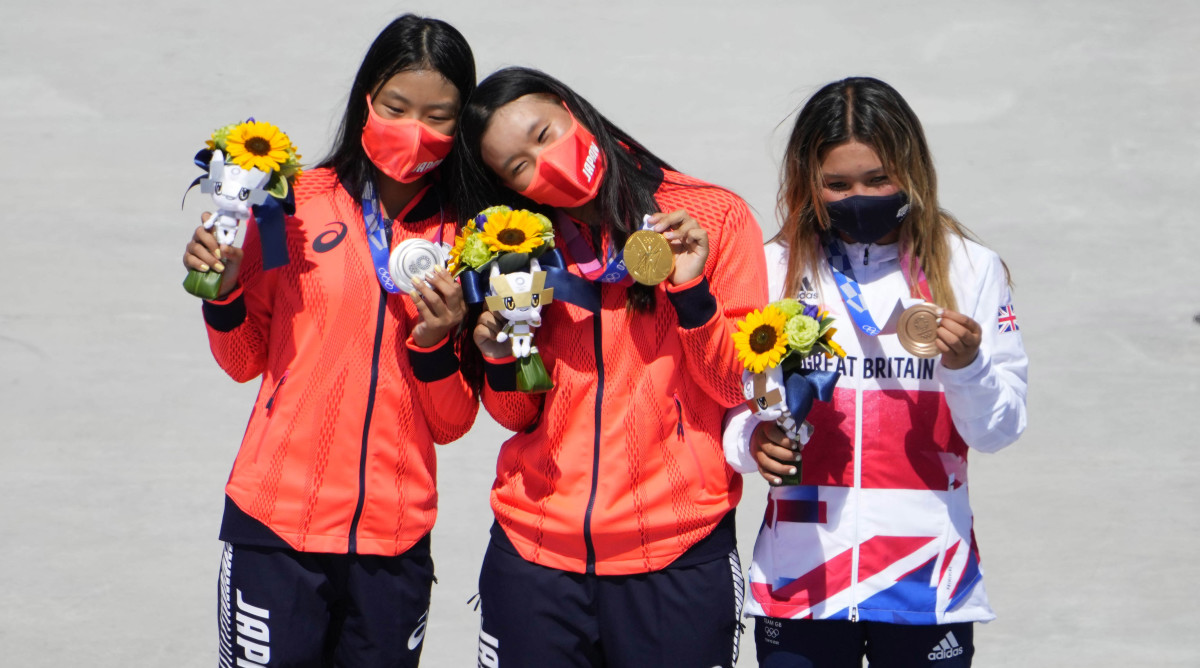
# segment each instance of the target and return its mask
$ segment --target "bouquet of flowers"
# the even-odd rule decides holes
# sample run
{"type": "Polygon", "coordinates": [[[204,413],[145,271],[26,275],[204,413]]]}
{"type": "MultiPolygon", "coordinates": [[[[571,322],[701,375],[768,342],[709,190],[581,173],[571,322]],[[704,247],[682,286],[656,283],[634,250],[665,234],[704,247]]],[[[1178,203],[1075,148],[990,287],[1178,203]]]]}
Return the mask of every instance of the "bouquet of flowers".
{"type": "MultiPolygon", "coordinates": [[[[290,185],[301,173],[300,156],[286,134],[273,125],[250,118],[244,122],[227,125],[215,130],[207,142],[207,147],[196,154],[194,163],[208,172],[208,176],[196,179],[191,185],[201,184],[202,192],[211,195],[216,211],[204,224],[206,229],[214,230],[220,244],[233,245],[239,225],[250,216],[252,208],[262,205],[271,197],[278,202],[290,199],[290,185]]],[[[189,293],[207,299],[215,299],[219,293],[223,275],[214,271],[201,272],[192,269],[183,283],[189,293]]],[[[278,212],[279,224],[276,232],[278,245],[282,245],[282,212],[278,212]]],[[[271,268],[268,264],[264,259],[264,268],[271,268]]],[[[286,263],[286,259],[276,265],[286,263]]]]}
{"type": "MultiPolygon", "coordinates": [[[[761,421],[775,421],[791,440],[806,443],[813,429],[805,419],[815,399],[829,401],[839,376],[837,372],[821,371],[803,367],[804,360],[813,355],[822,354],[828,358],[845,356],[845,352],[832,338],[837,331],[829,314],[797,300],[784,298],[753,312],[737,323],[738,331],[732,335],[739,358],[743,363],[743,393],[754,416],[761,421]]],[[[783,484],[799,484],[800,475],[798,466],[795,476],[784,476],[783,484]]]]}
{"type": "Polygon", "coordinates": [[[469,269],[489,277],[490,287],[485,298],[488,309],[507,320],[497,340],[503,343],[511,338],[513,354],[517,361],[517,390],[530,393],[544,392],[554,387],[536,346],[532,345],[534,329],[541,325],[541,308],[553,300],[553,289],[545,286],[547,274],[542,270],[537,258],[554,247],[554,234],[551,221],[542,215],[525,210],[513,210],[505,206],[495,206],[483,211],[467,224],[457,237],[449,253],[448,269],[455,277],[469,269]]]}

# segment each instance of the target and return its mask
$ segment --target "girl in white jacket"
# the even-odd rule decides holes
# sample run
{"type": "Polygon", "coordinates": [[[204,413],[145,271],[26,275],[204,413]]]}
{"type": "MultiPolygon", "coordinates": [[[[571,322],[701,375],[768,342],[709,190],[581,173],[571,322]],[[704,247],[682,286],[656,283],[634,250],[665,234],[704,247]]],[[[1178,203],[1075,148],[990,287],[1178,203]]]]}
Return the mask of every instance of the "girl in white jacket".
{"type": "Polygon", "coordinates": [[[730,414],[724,439],[728,463],[745,474],[756,470],[773,485],[751,565],[747,614],[757,617],[755,636],[760,666],[860,666],[865,655],[872,666],[969,666],[973,654],[972,623],[994,619],[984,588],[967,493],[967,447],[991,453],[1015,441],[1026,426],[1026,357],[1012,306],[1007,268],[996,254],[971,240],[966,229],[938,206],[935,171],[920,122],[902,97],[886,83],[870,78],[851,78],[824,86],[801,110],[787,146],[780,197],[781,231],[766,249],[770,298],[793,297],[831,312],[839,326],[835,339],[846,351],[846,358],[810,357],[808,366],[842,373],[831,403],[816,403],[807,418],[815,430],[807,444],[790,441],[774,423],[758,422],[744,408],[730,414]],[[907,349],[896,332],[905,309],[926,302],[934,306],[926,339],[910,323],[907,349]],[[781,476],[794,473],[800,469],[801,485],[780,486],[781,476]]]}

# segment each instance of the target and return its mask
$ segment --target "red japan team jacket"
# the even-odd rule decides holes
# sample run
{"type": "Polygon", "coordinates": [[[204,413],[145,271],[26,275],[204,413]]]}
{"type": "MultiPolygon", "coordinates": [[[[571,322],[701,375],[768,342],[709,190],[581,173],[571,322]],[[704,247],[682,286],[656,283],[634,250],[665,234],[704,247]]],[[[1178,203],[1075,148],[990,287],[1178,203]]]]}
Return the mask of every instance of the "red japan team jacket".
{"type": "MultiPolygon", "coordinates": [[[[626,289],[616,284],[598,283],[601,307],[598,314],[557,298],[545,308],[534,341],[555,384],[544,396],[513,392],[513,360],[488,360],[483,404],[499,424],[517,432],[501,447],[491,499],[497,521],[518,552],[529,561],[567,571],[620,575],[661,570],[708,535],[741,497],[741,478],[725,463],[720,436],[725,409],[742,404],[741,367],[731,337],[737,319],[766,303],[765,268],[760,229],[743,201],[732,193],[678,173],[667,172],[655,195],[662,211],[686,209],[709,234],[710,252],[703,276],[684,286],[657,288],[655,309],[648,313],[626,311],[626,289]]],[[[581,275],[560,233],[556,230],[556,246],[563,251],[570,272],[581,275]]]]}
{"type": "MultiPolygon", "coordinates": [[[[204,311],[212,353],[222,368],[241,383],[262,376],[262,383],[226,488],[227,502],[221,537],[232,542],[271,543],[277,538],[298,551],[400,555],[432,530],[437,508],[435,443],[455,441],[470,429],[478,408],[477,398],[460,374],[453,342],[447,339],[432,349],[417,349],[408,336],[419,315],[407,295],[385,293],[376,277],[357,195],[348,194],[331,169],[307,171],[295,185],[296,213],[285,222],[290,264],[264,273],[257,227],[249,224],[239,288],[221,302],[205,302],[204,311]]],[[[445,214],[434,188],[419,195],[393,222],[392,245],[413,237],[454,239],[454,218],[445,214]]]]}

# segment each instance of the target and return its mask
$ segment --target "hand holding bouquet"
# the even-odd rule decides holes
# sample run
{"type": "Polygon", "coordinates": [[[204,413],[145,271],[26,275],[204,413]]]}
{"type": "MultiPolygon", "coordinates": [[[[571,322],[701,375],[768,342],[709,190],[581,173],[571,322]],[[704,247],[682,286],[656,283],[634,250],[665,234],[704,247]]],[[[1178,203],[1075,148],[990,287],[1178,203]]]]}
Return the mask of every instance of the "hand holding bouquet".
{"type": "Polygon", "coordinates": [[[495,339],[502,343],[511,340],[512,352],[517,361],[517,390],[530,393],[546,392],[553,387],[538,350],[533,344],[534,330],[541,325],[541,308],[553,300],[553,288],[546,288],[546,272],[542,270],[537,258],[554,246],[553,226],[545,216],[527,211],[500,206],[486,209],[473,219],[460,233],[450,251],[449,271],[456,276],[468,270],[488,275],[490,287],[485,298],[488,309],[503,319],[505,323],[495,339]]]}
{"type": "MultiPolygon", "coordinates": [[[[301,173],[300,156],[288,137],[275,126],[251,118],[245,122],[224,126],[214,131],[205,148],[194,157],[195,164],[208,172],[207,177],[199,177],[191,185],[199,184],[203,193],[209,194],[217,211],[204,222],[205,229],[214,230],[219,244],[230,245],[234,243],[239,225],[270,198],[280,202],[290,199],[290,185],[301,173]]],[[[211,270],[205,271],[190,270],[183,284],[188,293],[207,299],[215,299],[220,292],[222,274],[211,270]]],[[[282,211],[276,206],[269,218],[278,217],[272,254],[283,244],[282,211]]],[[[264,269],[286,263],[286,247],[283,247],[284,259],[273,264],[264,259],[264,269]]],[[[268,248],[264,238],[264,254],[268,248]]]]}
{"type": "MultiPolygon", "coordinates": [[[[845,356],[845,352],[833,339],[833,318],[816,307],[793,299],[781,299],[751,313],[737,323],[738,329],[732,336],[745,370],[743,374],[743,393],[755,418],[761,421],[775,421],[784,431],[788,438],[800,443],[806,443],[812,427],[805,420],[814,400],[829,401],[839,376],[837,372],[821,371],[803,367],[803,361],[820,353],[829,358],[845,356]]],[[[783,484],[799,484],[800,475],[798,465],[796,475],[783,477],[783,484]]]]}

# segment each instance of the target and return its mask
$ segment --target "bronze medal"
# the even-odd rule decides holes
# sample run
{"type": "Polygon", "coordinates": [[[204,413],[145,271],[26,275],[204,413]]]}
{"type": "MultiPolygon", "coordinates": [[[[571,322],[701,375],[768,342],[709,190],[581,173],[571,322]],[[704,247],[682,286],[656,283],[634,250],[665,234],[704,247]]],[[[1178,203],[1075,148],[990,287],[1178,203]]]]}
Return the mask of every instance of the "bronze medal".
{"type": "Polygon", "coordinates": [[[927,303],[922,303],[906,309],[900,316],[897,329],[897,334],[900,342],[906,351],[915,356],[925,358],[931,358],[941,354],[936,345],[938,324],[937,306],[927,303]]]}
{"type": "Polygon", "coordinates": [[[623,256],[625,265],[630,275],[639,283],[649,286],[657,286],[669,277],[674,267],[674,255],[668,242],[662,234],[649,230],[640,230],[630,235],[624,247],[623,256]]]}

